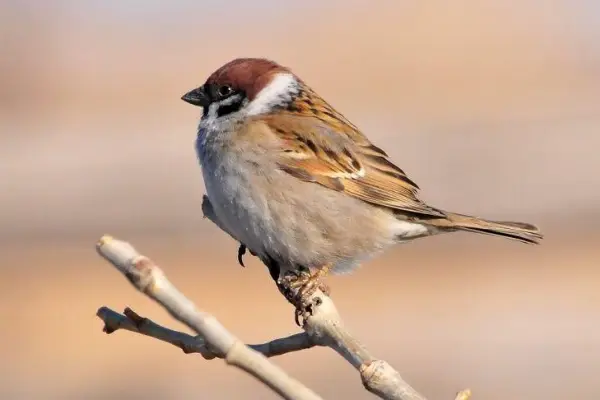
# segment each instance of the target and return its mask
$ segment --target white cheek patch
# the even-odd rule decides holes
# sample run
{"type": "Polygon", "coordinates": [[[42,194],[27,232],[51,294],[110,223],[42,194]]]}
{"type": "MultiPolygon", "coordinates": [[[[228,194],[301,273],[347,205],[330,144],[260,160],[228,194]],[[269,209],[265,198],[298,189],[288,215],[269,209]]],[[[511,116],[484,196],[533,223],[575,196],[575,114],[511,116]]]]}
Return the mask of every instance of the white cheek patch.
{"type": "Polygon", "coordinates": [[[236,95],[233,95],[220,102],[220,105],[230,105],[239,101],[242,100],[242,95],[238,94],[234,94],[236,95]]]}
{"type": "MultiPolygon", "coordinates": [[[[242,95],[237,94],[218,102],[214,102],[209,105],[205,115],[202,118],[201,122],[205,125],[211,125],[215,124],[220,121],[226,120],[232,117],[232,115],[237,113],[237,111],[232,113],[221,116],[219,116],[219,109],[229,106],[242,100],[242,95]]],[[[245,98],[240,104],[240,109],[247,105],[248,101],[245,98]]]]}
{"type": "Polygon", "coordinates": [[[273,107],[291,100],[292,95],[295,95],[298,91],[298,83],[294,75],[287,73],[278,73],[267,86],[263,88],[247,106],[247,115],[258,115],[270,111],[273,107]]]}
{"type": "Polygon", "coordinates": [[[208,107],[208,111],[206,117],[206,119],[211,120],[213,120],[217,118],[217,112],[220,105],[217,103],[212,102],[208,107]]]}

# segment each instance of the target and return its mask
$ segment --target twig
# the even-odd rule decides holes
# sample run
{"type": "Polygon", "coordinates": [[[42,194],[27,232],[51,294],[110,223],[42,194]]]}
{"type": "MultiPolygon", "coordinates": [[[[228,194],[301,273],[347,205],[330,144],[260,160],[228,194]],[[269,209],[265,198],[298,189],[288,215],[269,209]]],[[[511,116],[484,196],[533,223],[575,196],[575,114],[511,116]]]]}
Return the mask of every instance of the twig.
{"type": "MultiPolygon", "coordinates": [[[[171,344],[179,348],[186,354],[197,353],[201,354],[207,360],[213,359],[217,356],[207,343],[199,336],[193,336],[186,333],[169,329],[158,324],[147,318],[142,317],[129,308],[126,308],[123,314],[117,312],[106,307],[101,307],[97,312],[97,316],[105,322],[104,331],[108,333],[121,329],[142,334],[171,344]]],[[[303,332],[283,338],[277,339],[261,344],[249,344],[247,346],[267,357],[272,357],[310,348],[314,346],[309,336],[303,332]]]]}
{"type": "MultiPolygon", "coordinates": [[[[303,328],[310,337],[312,342],[318,345],[330,347],[343,357],[355,368],[359,371],[363,385],[370,392],[385,400],[425,400],[425,398],[409,385],[391,365],[385,361],[374,358],[365,347],[348,332],[344,326],[336,307],[331,298],[320,290],[316,290],[313,294],[302,300],[303,307],[303,328]]],[[[467,388],[456,395],[455,400],[468,400],[472,394],[467,388]]]]}
{"type": "MultiPolygon", "coordinates": [[[[148,258],[141,255],[128,243],[105,236],[100,239],[96,246],[98,253],[125,275],[134,287],[160,304],[174,317],[202,336],[216,356],[223,358],[229,364],[237,367],[247,372],[268,386],[285,399],[304,400],[316,400],[321,398],[309,389],[289,376],[282,370],[271,362],[261,353],[246,346],[222,326],[215,317],[207,313],[196,309],[193,303],[189,300],[170,283],[160,268],[148,258]]],[[[127,317],[132,318],[133,313],[127,317]]]]}
{"type": "Polygon", "coordinates": [[[303,311],[303,329],[311,338],[312,342],[318,345],[330,347],[347,360],[353,367],[359,371],[362,383],[367,390],[383,399],[390,400],[425,400],[425,398],[410,386],[391,365],[384,361],[374,358],[362,344],[351,335],[344,326],[336,307],[331,298],[320,290],[316,290],[313,294],[302,300],[302,304],[309,304],[303,311]]]}

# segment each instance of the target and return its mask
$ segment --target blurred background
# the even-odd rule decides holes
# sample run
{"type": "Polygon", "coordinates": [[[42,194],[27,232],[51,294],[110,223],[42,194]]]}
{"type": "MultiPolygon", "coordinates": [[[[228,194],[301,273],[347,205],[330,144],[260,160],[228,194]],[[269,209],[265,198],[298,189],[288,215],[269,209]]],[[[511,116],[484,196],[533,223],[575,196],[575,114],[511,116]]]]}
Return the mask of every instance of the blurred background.
{"type": "MultiPolygon", "coordinates": [[[[129,241],[160,264],[181,290],[247,342],[261,342],[296,331],[291,307],[280,297],[263,266],[249,255],[246,270],[236,265],[237,244],[202,217],[200,206],[204,189],[193,146],[199,110],[181,101],[179,96],[202,83],[215,68],[240,56],[265,56],[288,66],[356,124],[422,187],[422,198],[439,207],[499,219],[523,220],[541,225],[547,239],[538,247],[478,235],[456,234],[436,237],[399,246],[350,275],[330,278],[334,298],[350,329],[377,355],[394,364],[408,382],[432,399],[451,399],[458,390],[470,386],[477,399],[600,399],[600,290],[600,202],[600,3],[592,0],[454,1],[227,1],[56,0],[52,2],[4,0],[0,3],[1,56],[0,61],[0,270],[0,398],[11,399],[208,398],[213,399],[275,398],[263,385],[218,361],[207,361],[151,339],[121,331],[106,337],[94,311],[103,304],[121,311],[126,305],[166,326],[184,330],[95,254],[94,243],[105,232],[129,241]]],[[[327,399],[368,399],[356,372],[328,348],[277,357],[276,362],[327,399]]]]}

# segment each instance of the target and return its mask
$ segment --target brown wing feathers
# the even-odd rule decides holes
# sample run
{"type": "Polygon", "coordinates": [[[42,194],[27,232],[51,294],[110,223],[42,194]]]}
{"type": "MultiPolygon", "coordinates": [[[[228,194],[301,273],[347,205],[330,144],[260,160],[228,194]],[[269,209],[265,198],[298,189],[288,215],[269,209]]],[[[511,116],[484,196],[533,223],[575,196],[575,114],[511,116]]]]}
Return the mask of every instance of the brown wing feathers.
{"type": "Polygon", "coordinates": [[[388,160],[385,152],[372,144],[353,126],[344,123],[342,119],[320,114],[320,118],[310,114],[306,115],[289,112],[264,116],[260,119],[281,139],[282,148],[278,163],[281,169],[299,179],[320,184],[334,190],[343,191],[352,196],[375,205],[430,216],[444,216],[445,214],[426,205],[417,198],[418,187],[403,171],[388,160]]]}

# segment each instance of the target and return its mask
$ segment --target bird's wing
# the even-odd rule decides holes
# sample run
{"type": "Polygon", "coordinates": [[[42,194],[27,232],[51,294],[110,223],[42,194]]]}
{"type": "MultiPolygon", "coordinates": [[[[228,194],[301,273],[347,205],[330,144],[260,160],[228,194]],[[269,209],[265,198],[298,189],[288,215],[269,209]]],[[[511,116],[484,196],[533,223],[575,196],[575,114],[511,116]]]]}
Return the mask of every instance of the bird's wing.
{"type": "Polygon", "coordinates": [[[385,152],[371,143],[360,131],[343,119],[337,118],[319,118],[314,115],[281,112],[261,116],[250,123],[255,124],[255,128],[269,130],[268,134],[275,135],[278,144],[275,157],[278,167],[289,174],[304,181],[316,183],[333,190],[339,191],[369,203],[395,210],[400,210],[422,215],[444,217],[444,212],[428,206],[417,197],[418,187],[402,170],[391,162],[385,152]]]}

